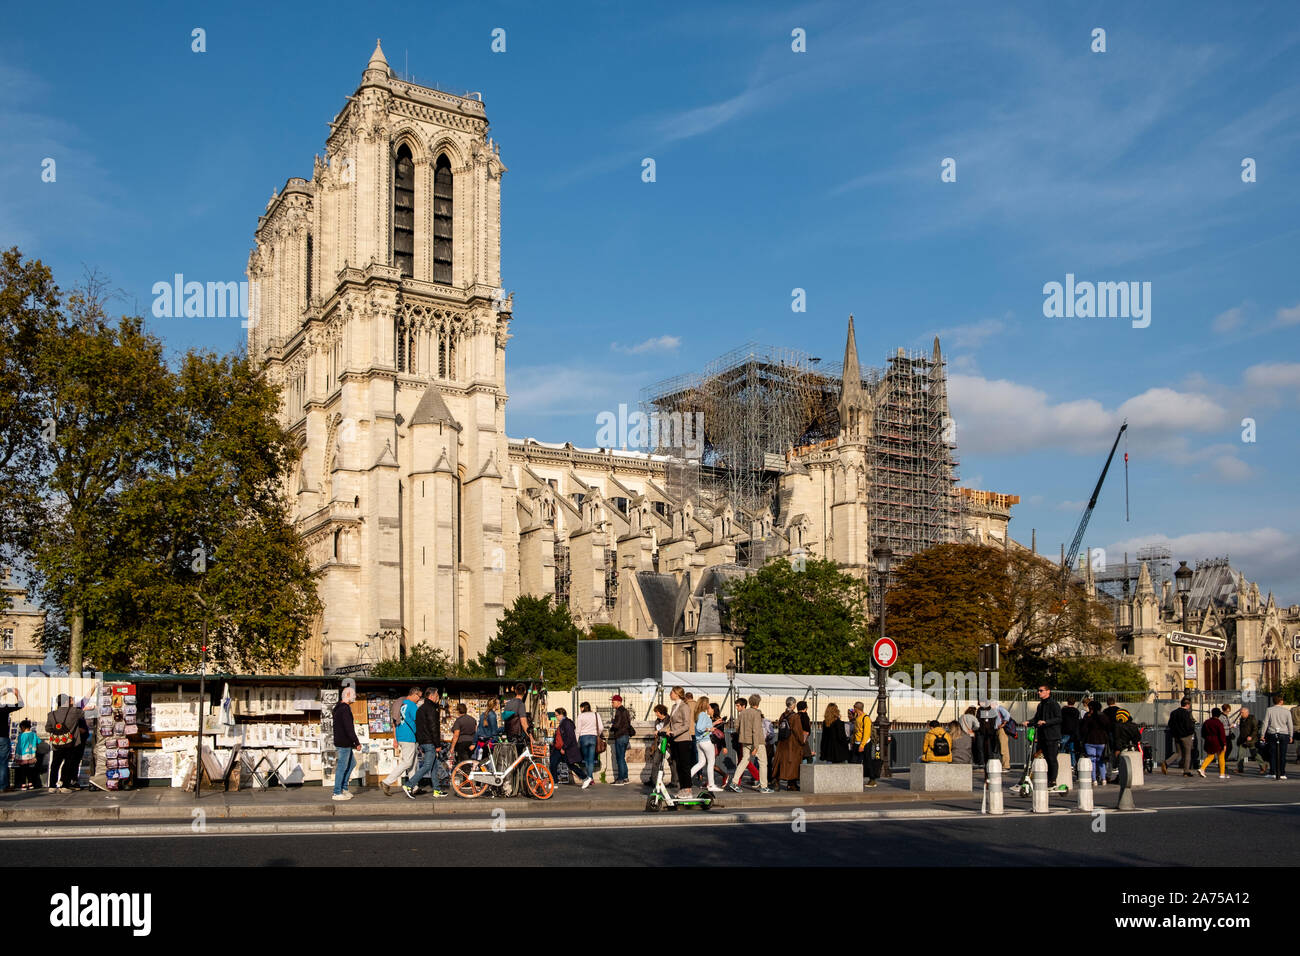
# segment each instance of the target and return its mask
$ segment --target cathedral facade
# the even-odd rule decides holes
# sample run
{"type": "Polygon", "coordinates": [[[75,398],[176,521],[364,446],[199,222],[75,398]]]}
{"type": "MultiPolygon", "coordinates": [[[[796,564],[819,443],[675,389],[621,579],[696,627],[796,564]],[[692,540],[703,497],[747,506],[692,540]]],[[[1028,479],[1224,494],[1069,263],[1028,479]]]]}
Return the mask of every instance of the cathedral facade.
{"type": "MultiPolygon", "coordinates": [[[[665,637],[670,668],[722,670],[738,648],[720,626],[718,591],[729,578],[773,555],[828,557],[868,579],[873,541],[895,534],[915,535],[904,506],[919,493],[935,495],[949,524],[926,533],[953,534],[948,505],[958,500],[951,465],[891,490],[873,468],[870,443],[904,426],[875,420],[891,385],[929,391],[925,429],[941,429],[947,413],[938,340],[919,373],[872,383],[861,377],[850,318],[835,438],[792,450],[772,465],[775,509],[684,491],[681,472],[700,465],[663,455],[512,440],[506,435],[506,352],[514,303],[502,292],[500,210],[504,166],[481,100],[407,83],[394,75],[377,45],[357,89],[335,119],[311,179],[290,178],[261,215],[247,269],[252,287],[248,353],[282,391],[281,417],[302,452],[288,488],[296,523],[321,574],[319,591],[324,607],[299,664],[303,673],[341,673],[426,644],[456,661],[475,659],[495,635],[500,616],[520,594],[553,595],[583,628],[609,622],[635,637],[665,637]],[[873,492],[903,502],[899,515],[869,514],[873,492]]],[[[1010,505],[980,511],[980,535],[1005,539],[1010,505]]]]}

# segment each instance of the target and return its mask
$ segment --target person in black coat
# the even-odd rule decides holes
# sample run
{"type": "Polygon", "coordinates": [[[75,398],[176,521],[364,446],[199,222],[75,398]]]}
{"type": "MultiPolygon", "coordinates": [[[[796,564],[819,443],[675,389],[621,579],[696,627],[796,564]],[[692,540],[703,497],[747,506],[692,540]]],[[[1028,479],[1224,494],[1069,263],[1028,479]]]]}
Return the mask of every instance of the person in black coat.
{"type": "MultiPolygon", "coordinates": [[[[1191,712],[1191,698],[1183,697],[1180,706],[1172,711],[1169,717],[1167,727],[1167,738],[1178,750],[1184,776],[1192,777],[1193,747],[1195,736],[1195,722],[1191,712]]],[[[1167,774],[1170,760],[1166,759],[1159,765],[1162,773],[1167,774]]]]}
{"type": "Polygon", "coordinates": [[[590,786],[591,780],[586,773],[573,721],[567,716],[567,711],[563,708],[556,708],[555,713],[559,719],[550,755],[550,767],[553,778],[557,773],[560,762],[568,764],[572,782],[576,784],[581,779],[583,790],[590,786]]]}
{"type": "Polygon", "coordinates": [[[828,763],[847,763],[849,759],[849,745],[845,722],[841,719],[837,704],[832,703],[827,706],[824,716],[820,747],[820,759],[828,763]]]}
{"type": "MultiPolygon", "coordinates": [[[[1049,791],[1058,789],[1057,783],[1058,769],[1057,757],[1060,749],[1062,716],[1060,704],[1051,697],[1051,689],[1044,684],[1038,688],[1039,701],[1038,708],[1028,724],[1036,727],[1036,743],[1047,763],[1048,785],[1049,791]]],[[[1065,786],[1061,785],[1060,790],[1066,790],[1065,786]]]]}

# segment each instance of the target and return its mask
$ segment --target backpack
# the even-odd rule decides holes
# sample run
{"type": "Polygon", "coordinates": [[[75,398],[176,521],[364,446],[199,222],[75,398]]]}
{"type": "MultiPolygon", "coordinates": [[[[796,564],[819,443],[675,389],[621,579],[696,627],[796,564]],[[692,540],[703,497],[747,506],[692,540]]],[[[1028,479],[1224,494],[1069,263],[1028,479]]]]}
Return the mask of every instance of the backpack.
{"type": "Polygon", "coordinates": [[[938,758],[951,756],[951,751],[947,737],[944,735],[935,735],[932,745],[931,752],[932,756],[938,758]]]}
{"type": "Polygon", "coordinates": [[[402,706],[406,702],[407,698],[400,698],[392,701],[390,705],[390,715],[394,729],[403,723],[402,706]]]}
{"type": "Polygon", "coordinates": [[[763,726],[765,743],[769,745],[775,744],[777,740],[777,733],[770,720],[763,718],[763,726]]]}
{"type": "Polygon", "coordinates": [[[1004,724],[1002,729],[1004,730],[1009,738],[1014,739],[1018,738],[1019,730],[1019,726],[1013,718],[1008,718],[1004,724]]]}
{"type": "Polygon", "coordinates": [[[981,734],[987,736],[992,736],[996,734],[996,712],[990,709],[982,709],[977,712],[978,729],[981,734]]]}
{"type": "Polygon", "coordinates": [[[790,725],[787,717],[783,716],[780,721],[777,736],[777,741],[785,741],[790,737],[791,733],[790,725]]]}

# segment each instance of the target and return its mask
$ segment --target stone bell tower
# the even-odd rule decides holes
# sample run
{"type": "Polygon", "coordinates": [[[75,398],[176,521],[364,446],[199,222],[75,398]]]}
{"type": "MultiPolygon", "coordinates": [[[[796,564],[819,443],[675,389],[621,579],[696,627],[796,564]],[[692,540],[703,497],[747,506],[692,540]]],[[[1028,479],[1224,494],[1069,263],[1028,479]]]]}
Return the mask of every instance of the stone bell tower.
{"type": "Polygon", "coordinates": [[[517,592],[515,509],[506,500],[505,356],[512,305],[500,288],[500,186],[505,170],[478,95],[456,95],[395,78],[378,43],[356,89],[336,116],[310,180],[290,179],[260,217],[250,261],[249,353],[283,389],[282,416],[303,449],[301,463],[288,491],[296,502],[296,520],[322,573],[319,587],[325,610],[302,661],[302,670],[318,673],[392,656],[423,641],[454,660],[477,657],[493,635],[504,606],[517,592]]]}

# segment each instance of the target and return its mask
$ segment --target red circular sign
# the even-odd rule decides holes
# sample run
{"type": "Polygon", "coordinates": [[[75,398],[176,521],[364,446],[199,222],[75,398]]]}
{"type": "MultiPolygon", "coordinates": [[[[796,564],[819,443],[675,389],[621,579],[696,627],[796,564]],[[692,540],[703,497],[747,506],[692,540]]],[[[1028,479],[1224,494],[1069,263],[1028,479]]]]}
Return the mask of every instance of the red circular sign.
{"type": "Polygon", "coordinates": [[[882,637],[875,642],[872,653],[873,658],[877,665],[884,668],[888,668],[896,662],[898,655],[898,648],[895,642],[887,637],[882,637]]]}

